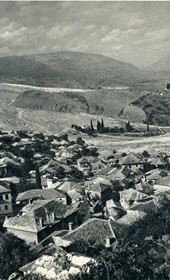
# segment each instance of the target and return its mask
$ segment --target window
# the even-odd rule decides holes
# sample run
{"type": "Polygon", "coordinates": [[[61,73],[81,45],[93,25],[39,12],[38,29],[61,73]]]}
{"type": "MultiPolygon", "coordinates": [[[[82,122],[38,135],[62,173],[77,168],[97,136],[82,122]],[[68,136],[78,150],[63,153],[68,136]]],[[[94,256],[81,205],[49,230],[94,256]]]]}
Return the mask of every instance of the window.
{"type": "Polygon", "coordinates": [[[10,199],[9,198],[8,194],[6,194],[5,197],[6,200],[10,199]]]}
{"type": "Polygon", "coordinates": [[[0,206],[0,210],[1,212],[1,208],[0,206]]]}
{"type": "Polygon", "coordinates": [[[3,196],[1,194],[0,197],[1,201],[3,198],[3,196]]]}
{"type": "Polygon", "coordinates": [[[8,205],[5,205],[5,210],[8,210],[8,205]]]}

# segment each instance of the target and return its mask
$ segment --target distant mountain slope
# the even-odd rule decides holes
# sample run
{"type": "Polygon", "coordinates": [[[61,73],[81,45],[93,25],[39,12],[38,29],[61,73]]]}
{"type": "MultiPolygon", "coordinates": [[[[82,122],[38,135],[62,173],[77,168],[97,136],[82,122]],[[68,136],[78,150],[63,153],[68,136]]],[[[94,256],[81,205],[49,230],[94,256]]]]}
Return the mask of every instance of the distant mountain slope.
{"type": "Polygon", "coordinates": [[[142,70],[151,77],[156,78],[162,78],[166,80],[168,83],[170,80],[170,56],[165,56],[167,57],[162,58],[158,61],[147,67],[142,70]]]}
{"type": "Polygon", "coordinates": [[[170,71],[170,56],[167,56],[160,59],[160,60],[149,66],[144,69],[147,70],[157,72],[170,71]]]}
{"type": "Polygon", "coordinates": [[[136,67],[128,63],[118,61],[112,58],[100,55],[78,52],[61,51],[55,53],[31,55],[29,56],[13,56],[0,58],[0,82],[6,82],[27,84],[43,86],[53,86],[73,88],[95,88],[101,86],[131,85],[142,79],[143,75],[141,71],[136,67]]]}

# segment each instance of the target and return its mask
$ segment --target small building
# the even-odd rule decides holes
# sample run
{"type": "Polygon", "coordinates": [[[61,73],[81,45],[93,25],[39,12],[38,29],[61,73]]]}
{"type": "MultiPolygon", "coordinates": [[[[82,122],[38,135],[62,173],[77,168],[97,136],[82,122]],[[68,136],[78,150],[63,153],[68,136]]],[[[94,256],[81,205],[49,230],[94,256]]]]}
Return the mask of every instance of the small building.
{"type": "Polygon", "coordinates": [[[92,166],[89,160],[85,157],[81,158],[77,160],[78,169],[84,173],[84,174],[88,176],[90,171],[92,170],[92,166]]]}
{"type": "Polygon", "coordinates": [[[111,184],[109,184],[105,182],[94,182],[93,184],[89,184],[85,189],[85,196],[91,200],[101,200],[103,202],[111,198],[112,194],[111,184]]]}
{"type": "Polygon", "coordinates": [[[120,193],[120,202],[121,206],[125,209],[130,209],[131,206],[138,203],[138,202],[142,202],[147,201],[152,199],[151,197],[147,195],[132,188],[118,192],[120,193]]]}
{"type": "Polygon", "coordinates": [[[2,163],[1,165],[0,163],[0,177],[5,177],[7,173],[7,165],[2,163]]]}
{"type": "Polygon", "coordinates": [[[119,202],[116,202],[112,200],[114,199],[109,199],[111,200],[106,201],[105,211],[105,215],[107,218],[112,217],[115,221],[119,219],[124,215],[127,213],[122,207],[119,202]]]}
{"type": "Polygon", "coordinates": [[[37,244],[46,238],[55,231],[61,230],[63,229],[67,229],[69,222],[73,222],[75,227],[77,224],[77,213],[78,209],[73,206],[68,206],[62,203],[52,200],[37,200],[22,208],[22,209],[18,215],[10,218],[6,218],[4,222],[3,227],[9,232],[15,235],[24,240],[28,243],[33,243],[37,244]]]}
{"type": "Polygon", "coordinates": [[[11,189],[7,187],[0,185],[0,219],[2,219],[2,220],[7,216],[12,216],[13,214],[12,204],[11,189]]]}

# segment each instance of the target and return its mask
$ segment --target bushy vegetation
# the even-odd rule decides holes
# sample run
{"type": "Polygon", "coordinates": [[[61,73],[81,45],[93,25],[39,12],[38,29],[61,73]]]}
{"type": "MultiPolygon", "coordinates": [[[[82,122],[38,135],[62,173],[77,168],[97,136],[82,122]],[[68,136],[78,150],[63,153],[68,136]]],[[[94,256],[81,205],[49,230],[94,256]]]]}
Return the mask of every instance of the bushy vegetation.
{"type": "Polygon", "coordinates": [[[7,233],[1,233],[0,238],[0,278],[3,279],[7,279],[10,274],[16,271],[22,266],[29,262],[31,260],[33,256],[31,254],[29,250],[29,246],[24,241],[17,237],[11,234],[7,233]]]}
{"type": "Polygon", "coordinates": [[[169,113],[170,109],[170,96],[169,92],[165,93],[149,94],[141,97],[132,103],[134,105],[139,107],[143,109],[147,117],[147,122],[148,120],[150,124],[165,126],[169,126],[170,124],[170,117],[169,113]]]}

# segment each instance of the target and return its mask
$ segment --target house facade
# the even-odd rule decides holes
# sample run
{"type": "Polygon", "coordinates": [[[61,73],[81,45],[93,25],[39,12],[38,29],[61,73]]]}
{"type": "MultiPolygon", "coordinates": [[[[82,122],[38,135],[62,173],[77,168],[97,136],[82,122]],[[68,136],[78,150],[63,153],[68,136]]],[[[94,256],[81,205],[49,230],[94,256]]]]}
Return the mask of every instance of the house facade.
{"type": "Polygon", "coordinates": [[[13,214],[12,203],[11,190],[8,188],[0,185],[0,219],[2,219],[6,216],[12,216],[13,214]]]}

